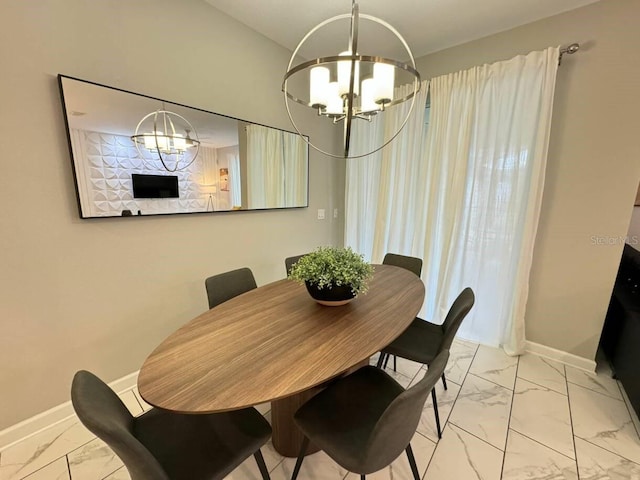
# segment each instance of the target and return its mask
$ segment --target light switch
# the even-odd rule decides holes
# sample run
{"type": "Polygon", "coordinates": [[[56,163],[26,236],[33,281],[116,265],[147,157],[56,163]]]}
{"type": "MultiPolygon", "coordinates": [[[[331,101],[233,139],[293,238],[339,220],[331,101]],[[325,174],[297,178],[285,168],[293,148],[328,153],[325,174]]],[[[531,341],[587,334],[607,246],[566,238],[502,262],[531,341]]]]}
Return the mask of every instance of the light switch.
{"type": "Polygon", "coordinates": [[[323,209],[318,209],[317,214],[317,219],[320,220],[324,220],[325,218],[325,210],[323,209]]]}

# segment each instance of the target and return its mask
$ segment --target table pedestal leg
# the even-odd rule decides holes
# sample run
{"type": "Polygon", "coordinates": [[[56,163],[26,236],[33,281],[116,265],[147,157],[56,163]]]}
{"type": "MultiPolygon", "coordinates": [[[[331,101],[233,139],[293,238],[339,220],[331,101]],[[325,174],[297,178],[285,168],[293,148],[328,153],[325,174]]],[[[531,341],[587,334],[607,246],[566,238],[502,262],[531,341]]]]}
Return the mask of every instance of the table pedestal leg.
{"type": "MultiPolygon", "coordinates": [[[[303,435],[295,423],[293,417],[298,408],[315,395],[324,389],[326,385],[325,383],[294,395],[277,400],[271,402],[272,439],[275,450],[282,455],[286,457],[297,457],[302,444],[303,435]]],[[[367,359],[355,365],[345,372],[345,375],[350,373],[370,363],[367,359]]],[[[311,442],[306,452],[307,455],[317,452],[320,449],[311,442]]]]}
{"type": "MultiPolygon", "coordinates": [[[[275,450],[282,455],[286,457],[297,457],[302,444],[303,434],[298,428],[294,421],[293,416],[297,409],[316,394],[326,388],[322,385],[276,401],[271,401],[272,439],[275,450]]],[[[320,449],[310,442],[306,454],[312,454],[320,449]]]]}

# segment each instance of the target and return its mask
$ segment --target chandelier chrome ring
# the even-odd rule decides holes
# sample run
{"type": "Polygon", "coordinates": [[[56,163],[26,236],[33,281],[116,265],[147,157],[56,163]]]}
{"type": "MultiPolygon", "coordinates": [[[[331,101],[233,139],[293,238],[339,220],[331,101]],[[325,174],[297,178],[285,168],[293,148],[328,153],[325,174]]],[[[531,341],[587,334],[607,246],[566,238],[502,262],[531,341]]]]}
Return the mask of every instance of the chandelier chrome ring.
{"type": "MultiPolygon", "coordinates": [[[[157,155],[165,170],[171,172],[181,171],[189,167],[197,158],[200,148],[200,142],[196,131],[192,124],[183,116],[174,112],[162,109],[150,113],[144,116],[136,126],[135,133],[129,138],[133,141],[142,161],[145,162],[145,157],[143,153],[140,149],[140,145],[145,145],[145,138],[150,137],[155,138],[155,147],[153,150],[157,155]],[[158,141],[159,137],[172,139],[179,138],[183,140],[189,140],[196,148],[191,160],[185,165],[178,167],[180,162],[176,160],[174,169],[170,168],[165,161],[158,141]],[[176,117],[183,121],[187,127],[184,131],[188,132],[186,137],[178,136],[175,133],[175,128],[171,120],[170,116],[176,117]],[[157,121],[159,115],[165,115],[165,121],[168,120],[173,132],[171,135],[164,130],[162,134],[158,134],[158,125],[157,121]],[[154,116],[152,133],[139,133],[140,128],[145,121],[152,116],[154,116]],[[189,135],[192,131],[195,138],[190,138],[189,135]]],[[[179,153],[165,153],[165,156],[172,155],[182,155],[179,153]]],[[[166,122],[164,128],[166,131],[166,122]]]]}
{"type": "MultiPolygon", "coordinates": [[[[358,8],[354,1],[352,14],[343,14],[332,17],[315,26],[303,37],[294,50],[289,61],[282,85],[282,90],[287,114],[295,130],[309,146],[323,154],[335,158],[343,158],[348,159],[365,157],[381,150],[397,137],[407,123],[414,109],[417,95],[421,88],[421,80],[420,75],[416,68],[415,59],[408,44],[396,29],[386,22],[376,17],[365,14],[358,14],[358,8]],[[395,105],[411,100],[411,104],[403,122],[395,133],[384,143],[370,152],[358,155],[338,155],[326,151],[316,146],[301,132],[293,118],[288,100],[309,107],[309,103],[291,94],[288,90],[288,81],[292,75],[311,67],[350,60],[352,64],[352,72],[355,62],[383,63],[405,71],[413,75],[413,92],[403,97],[382,105],[384,108],[395,105]],[[357,16],[381,25],[393,33],[400,42],[408,54],[410,61],[409,63],[402,62],[377,56],[361,55],[339,55],[317,58],[292,67],[294,61],[303,44],[317,31],[327,25],[339,20],[352,18],[352,36],[355,22],[355,31],[356,37],[350,39],[352,45],[357,45],[357,16]]],[[[347,129],[350,129],[351,120],[355,116],[351,106],[345,115],[348,122],[347,129]]],[[[352,73],[348,97],[350,105],[353,99],[353,75],[352,73]]],[[[345,143],[348,150],[348,135],[345,143]]]]}
{"type": "MultiPolygon", "coordinates": [[[[291,69],[286,73],[283,83],[282,90],[288,98],[296,102],[305,106],[309,106],[307,102],[294,96],[289,92],[285,90],[285,82],[293,75],[303,70],[312,66],[319,66],[332,63],[339,61],[352,60],[364,62],[388,64],[408,72],[419,78],[420,76],[419,72],[410,65],[398,61],[377,56],[357,55],[352,56],[332,56],[319,58],[302,63],[291,69]]],[[[404,97],[400,98],[389,103],[385,104],[385,108],[401,103],[410,99],[420,91],[420,85],[417,91],[415,90],[404,97]]]]}

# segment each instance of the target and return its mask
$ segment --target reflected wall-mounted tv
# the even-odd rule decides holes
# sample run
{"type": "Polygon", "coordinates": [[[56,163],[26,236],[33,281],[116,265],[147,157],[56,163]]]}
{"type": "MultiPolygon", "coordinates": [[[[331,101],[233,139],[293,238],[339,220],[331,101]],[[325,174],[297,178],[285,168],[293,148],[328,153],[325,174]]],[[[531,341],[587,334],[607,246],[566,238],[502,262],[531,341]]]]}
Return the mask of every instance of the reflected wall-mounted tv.
{"type": "Polygon", "coordinates": [[[134,198],[179,198],[178,183],[178,176],[151,175],[137,174],[132,174],[133,194],[134,198]]]}

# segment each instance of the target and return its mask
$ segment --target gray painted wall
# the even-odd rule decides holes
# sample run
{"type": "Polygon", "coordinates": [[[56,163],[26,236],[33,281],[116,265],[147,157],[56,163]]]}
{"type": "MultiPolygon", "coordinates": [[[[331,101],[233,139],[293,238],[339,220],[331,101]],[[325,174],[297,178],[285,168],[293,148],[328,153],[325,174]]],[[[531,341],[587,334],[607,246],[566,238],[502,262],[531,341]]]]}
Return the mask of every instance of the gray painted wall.
{"type": "MultiPolygon", "coordinates": [[[[0,430],[68,400],[72,373],[81,368],[92,370],[108,382],[139,369],[145,358],[168,334],[207,308],[204,277],[241,266],[251,267],[259,285],[284,277],[284,258],[324,244],[343,244],[344,163],[310,152],[310,208],[275,211],[121,219],[79,220],[56,75],[61,73],[285,129],[292,130],[284,108],[280,88],[290,53],[199,0],[139,0],[135,1],[29,0],[1,3],[0,56],[2,60],[0,130],[6,148],[0,178],[2,233],[0,237],[0,430]],[[316,220],[317,208],[339,208],[339,219],[316,220]]],[[[325,125],[311,117],[302,126],[312,138],[327,136],[325,125]]]]}

